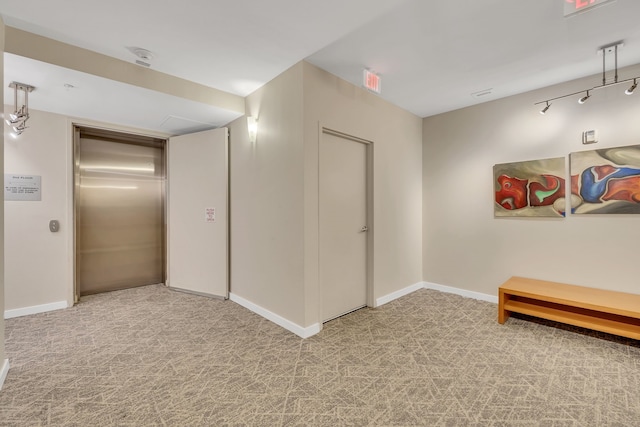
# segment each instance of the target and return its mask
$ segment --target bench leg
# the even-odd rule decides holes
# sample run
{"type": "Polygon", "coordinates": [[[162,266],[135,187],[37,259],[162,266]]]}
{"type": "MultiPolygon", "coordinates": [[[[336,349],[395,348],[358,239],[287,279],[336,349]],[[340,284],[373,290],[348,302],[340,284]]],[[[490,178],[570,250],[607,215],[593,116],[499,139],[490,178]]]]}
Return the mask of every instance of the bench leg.
{"type": "Polygon", "coordinates": [[[503,290],[499,290],[499,297],[498,316],[498,320],[499,324],[504,324],[507,319],[509,318],[510,312],[504,309],[505,302],[506,303],[509,299],[510,295],[505,293],[503,290]]]}

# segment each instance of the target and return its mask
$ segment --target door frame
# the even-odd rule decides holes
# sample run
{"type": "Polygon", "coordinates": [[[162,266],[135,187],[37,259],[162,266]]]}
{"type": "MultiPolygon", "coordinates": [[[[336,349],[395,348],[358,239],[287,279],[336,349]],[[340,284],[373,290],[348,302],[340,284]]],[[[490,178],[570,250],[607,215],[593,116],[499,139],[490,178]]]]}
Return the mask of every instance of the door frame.
{"type": "Polygon", "coordinates": [[[162,198],[162,220],[163,224],[162,237],[162,251],[163,263],[162,270],[163,278],[162,283],[165,284],[168,276],[167,239],[168,235],[167,224],[167,218],[168,214],[167,209],[168,204],[167,183],[167,136],[147,135],[127,130],[104,127],[94,124],[75,122],[70,122],[71,127],[72,147],[71,153],[72,157],[71,171],[72,175],[71,180],[72,228],[72,258],[71,262],[72,284],[72,306],[80,302],[80,290],[77,281],[77,245],[79,214],[77,203],[77,193],[80,182],[79,178],[80,172],[79,156],[80,132],[81,129],[88,129],[97,133],[110,134],[119,134],[134,141],[138,139],[141,141],[148,141],[154,139],[159,143],[162,149],[162,163],[164,170],[164,176],[161,184],[162,188],[161,192],[162,198]]]}
{"type": "MultiPolygon", "coordinates": [[[[374,178],[373,168],[374,162],[374,142],[366,139],[325,126],[321,122],[318,128],[318,187],[317,192],[318,214],[320,209],[320,165],[319,167],[321,145],[323,140],[323,135],[326,134],[358,143],[365,144],[366,154],[366,162],[365,166],[366,170],[366,220],[368,229],[367,233],[366,252],[366,307],[375,307],[374,288],[374,264],[373,260],[374,250],[375,229],[374,224],[374,178]]],[[[320,261],[319,240],[321,231],[319,219],[318,221],[318,286],[321,287],[320,276],[320,261]]],[[[319,287],[318,312],[322,314],[322,289],[319,287]]],[[[326,322],[320,316],[319,320],[320,324],[326,322]]]]}

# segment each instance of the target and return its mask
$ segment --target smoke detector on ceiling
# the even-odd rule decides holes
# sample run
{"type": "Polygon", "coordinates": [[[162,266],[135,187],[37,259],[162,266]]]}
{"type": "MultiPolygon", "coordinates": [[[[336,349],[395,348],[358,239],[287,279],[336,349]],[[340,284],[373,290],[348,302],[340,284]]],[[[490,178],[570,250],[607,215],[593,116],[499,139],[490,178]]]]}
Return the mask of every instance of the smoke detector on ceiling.
{"type": "Polygon", "coordinates": [[[127,49],[135,55],[138,59],[135,60],[135,63],[142,66],[149,67],[151,66],[151,61],[154,57],[153,53],[146,49],[138,47],[128,47],[127,49]]]}

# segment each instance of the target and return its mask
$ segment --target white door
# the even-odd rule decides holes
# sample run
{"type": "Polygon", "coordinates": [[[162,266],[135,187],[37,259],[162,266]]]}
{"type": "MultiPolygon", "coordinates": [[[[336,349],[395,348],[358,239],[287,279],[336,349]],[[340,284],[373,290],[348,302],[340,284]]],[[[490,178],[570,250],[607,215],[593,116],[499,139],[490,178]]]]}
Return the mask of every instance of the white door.
{"type": "Polygon", "coordinates": [[[353,140],[322,132],[322,139],[320,143],[319,173],[319,224],[321,307],[322,321],[327,321],[362,307],[366,306],[367,298],[367,168],[367,145],[353,140]]]}
{"type": "Polygon", "coordinates": [[[167,282],[170,287],[210,296],[228,297],[228,175],[227,160],[228,146],[227,127],[170,138],[168,145],[168,276],[167,282]]]}

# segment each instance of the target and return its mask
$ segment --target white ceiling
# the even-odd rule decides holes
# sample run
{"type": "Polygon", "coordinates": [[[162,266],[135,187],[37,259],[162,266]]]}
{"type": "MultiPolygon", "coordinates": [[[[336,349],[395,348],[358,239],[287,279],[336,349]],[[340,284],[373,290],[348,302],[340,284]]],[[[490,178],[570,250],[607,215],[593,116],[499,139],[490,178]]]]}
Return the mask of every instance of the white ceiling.
{"type": "MultiPolygon", "coordinates": [[[[232,93],[246,96],[303,58],[359,86],[365,66],[382,74],[382,98],[423,117],[602,72],[602,61],[596,48],[620,40],[625,40],[619,55],[619,67],[640,63],[640,2],[636,0],[615,0],[593,10],[564,19],[564,0],[484,0],[480,1],[374,0],[192,0],[181,2],[166,0],[56,0],[0,1],[4,24],[130,62],[137,59],[126,47],[143,47],[153,52],[152,69],[232,93]],[[470,94],[491,88],[491,94],[479,97],[470,94]]],[[[5,86],[14,79],[38,87],[29,97],[31,108],[171,133],[182,133],[225,124],[239,114],[8,54],[5,55],[5,86]],[[72,90],[64,87],[65,82],[76,86],[72,90]]],[[[5,103],[13,104],[13,91],[6,90],[5,103]]]]}

